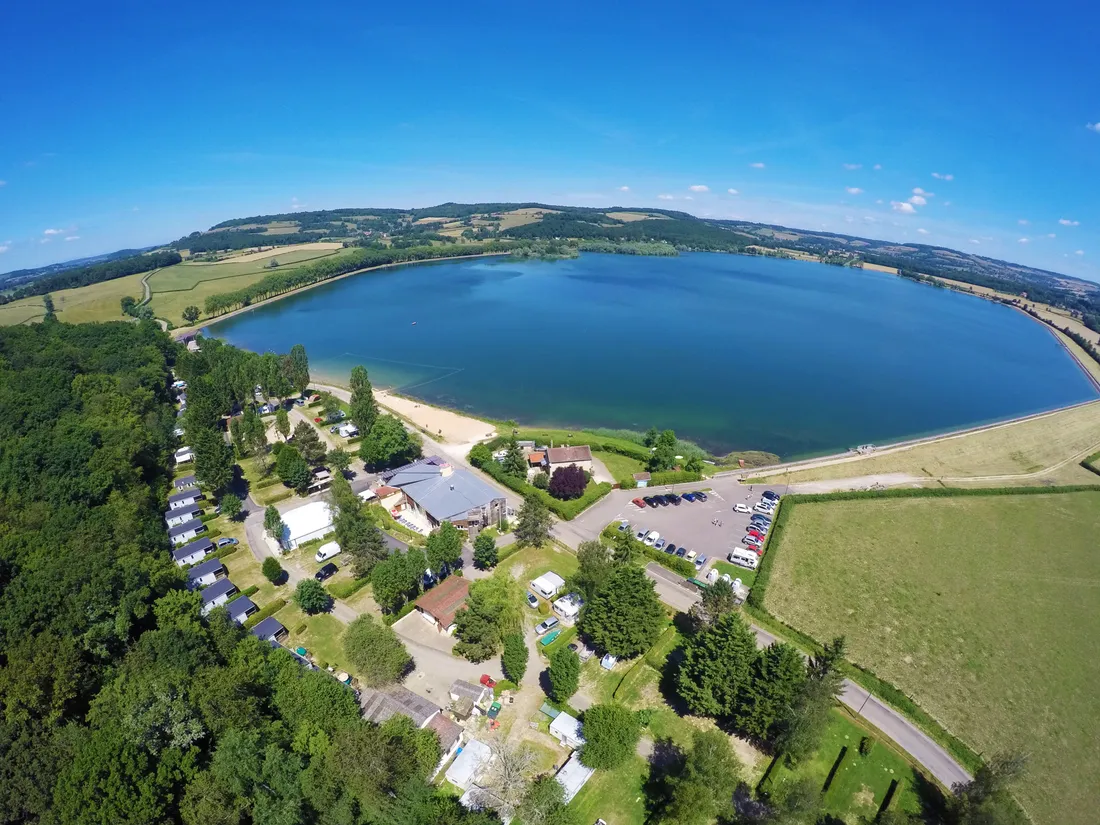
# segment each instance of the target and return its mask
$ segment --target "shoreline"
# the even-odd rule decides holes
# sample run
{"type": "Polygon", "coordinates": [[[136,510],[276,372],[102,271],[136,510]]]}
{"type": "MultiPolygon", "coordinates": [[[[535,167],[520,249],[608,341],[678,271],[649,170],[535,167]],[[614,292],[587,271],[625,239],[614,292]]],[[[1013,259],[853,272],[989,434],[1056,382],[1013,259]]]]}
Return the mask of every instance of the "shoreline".
{"type": "Polygon", "coordinates": [[[170,333],[174,340],[178,340],[186,335],[200,333],[207,327],[238,315],[314,288],[352,276],[394,267],[438,262],[470,260],[479,258],[511,255],[511,251],[502,251],[463,256],[453,256],[382,264],[345,273],[294,289],[204,321],[197,325],[174,328],[170,333]]]}

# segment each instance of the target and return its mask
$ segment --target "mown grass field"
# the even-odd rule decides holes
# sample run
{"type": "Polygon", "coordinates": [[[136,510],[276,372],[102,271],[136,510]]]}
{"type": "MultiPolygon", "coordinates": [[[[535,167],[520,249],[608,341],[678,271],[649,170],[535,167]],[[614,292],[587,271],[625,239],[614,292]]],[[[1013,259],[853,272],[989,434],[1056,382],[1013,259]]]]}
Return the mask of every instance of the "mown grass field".
{"type": "Polygon", "coordinates": [[[1096,482],[1096,478],[1076,465],[1086,455],[1100,448],[1100,401],[1032,419],[970,434],[946,438],[897,451],[789,473],[790,483],[854,477],[883,473],[906,473],[930,479],[950,477],[952,485],[963,483],[957,479],[1012,475],[1024,475],[1029,477],[1014,480],[1004,479],[993,482],[997,486],[1014,485],[1033,486],[1048,480],[1060,483],[1088,484],[1096,482]]]}
{"type": "MultiPolygon", "coordinates": [[[[140,301],[144,294],[141,282],[144,272],[125,277],[73,289],[51,292],[58,320],[68,323],[102,322],[126,319],[121,310],[120,300],[128,295],[140,301]]],[[[15,301],[0,308],[0,325],[11,325],[39,319],[45,314],[41,295],[15,301]]]]}
{"type": "Polygon", "coordinates": [[[593,457],[603,463],[612,477],[618,481],[631,480],[632,475],[644,471],[645,467],[640,460],[616,453],[601,451],[593,451],[593,457]]]}
{"type": "Polygon", "coordinates": [[[0,326],[10,326],[25,323],[31,320],[42,318],[45,312],[41,297],[36,297],[23,298],[0,307],[0,326]]]}
{"type": "Polygon", "coordinates": [[[1013,749],[1031,754],[1030,772],[1015,789],[1022,805],[1039,824],[1093,822],[1100,803],[1100,691],[1100,551],[1100,493],[1096,492],[805,502],[795,504],[781,538],[769,548],[774,560],[764,606],[780,620],[820,640],[843,634],[847,639],[850,659],[896,686],[968,745],[986,755],[1013,749]]]}

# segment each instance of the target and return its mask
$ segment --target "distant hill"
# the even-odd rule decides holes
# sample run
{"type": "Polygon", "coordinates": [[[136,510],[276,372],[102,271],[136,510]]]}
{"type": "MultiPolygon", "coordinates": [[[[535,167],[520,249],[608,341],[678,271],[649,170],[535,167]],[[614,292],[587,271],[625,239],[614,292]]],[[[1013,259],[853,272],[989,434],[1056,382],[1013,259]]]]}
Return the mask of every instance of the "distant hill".
{"type": "Polygon", "coordinates": [[[157,247],[153,246],[142,249],[127,249],[96,256],[82,258],[31,269],[23,269],[0,274],[0,287],[7,289],[18,285],[27,283],[41,277],[58,274],[70,270],[95,264],[108,262],[141,254],[157,247]]]}

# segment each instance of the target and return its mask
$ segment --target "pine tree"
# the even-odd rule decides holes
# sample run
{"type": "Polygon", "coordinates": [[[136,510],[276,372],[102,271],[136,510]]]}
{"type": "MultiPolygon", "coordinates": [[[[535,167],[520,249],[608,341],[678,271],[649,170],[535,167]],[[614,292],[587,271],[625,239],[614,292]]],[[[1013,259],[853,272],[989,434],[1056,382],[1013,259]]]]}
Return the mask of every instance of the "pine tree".
{"type": "Polygon", "coordinates": [[[549,670],[548,674],[551,688],[551,695],[554,700],[560,703],[565,703],[575,694],[579,686],[580,671],[581,667],[579,658],[577,653],[568,647],[562,646],[551,657],[549,670]]]}
{"type": "Polygon", "coordinates": [[[617,568],[604,585],[588,603],[581,621],[581,629],[593,642],[598,650],[620,657],[629,657],[642,653],[654,644],[666,623],[664,611],[655,593],[653,582],[647,578],[641,568],[633,565],[622,565],[617,568]]]}
{"type": "Polygon", "coordinates": [[[514,532],[518,543],[522,545],[540,547],[549,540],[551,521],[550,512],[544,503],[534,495],[530,495],[525,498],[517,517],[517,524],[514,532]]]}
{"type": "Polygon", "coordinates": [[[505,474],[521,480],[525,480],[527,476],[527,462],[522,451],[516,440],[513,437],[509,442],[506,455],[502,465],[505,474]]]}
{"type": "Polygon", "coordinates": [[[366,370],[363,366],[359,365],[352,369],[350,381],[351,392],[350,407],[350,419],[357,427],[361,434],[365,435],[370,431],[378,417],[378,409],[373,394],[373,389],[366,370]]]}

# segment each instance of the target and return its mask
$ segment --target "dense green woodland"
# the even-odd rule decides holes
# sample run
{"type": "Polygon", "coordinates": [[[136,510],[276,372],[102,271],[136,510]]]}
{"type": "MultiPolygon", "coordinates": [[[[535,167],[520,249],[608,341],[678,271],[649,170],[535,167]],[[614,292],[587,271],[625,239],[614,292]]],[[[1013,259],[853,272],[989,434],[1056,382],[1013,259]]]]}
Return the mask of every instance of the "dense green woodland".
{"type": "MultiPolygon", "coordinates": [[[[169,486],[174,413],[167,389],[173,364],[200,383],[188,419],[220,419],[220,410],[265,363],[264,356],[239,357],[210,343],[210,353],[189,358],[152,322],[72,326],[48,322],[0,329],[0,516],[0,822],[105,824],[181,822],[200,825],[216,823],[485,823],[492,818],[463,811],[454,799],[441,797],[425,781],[440,756],[434,735],[399,719],[378,727],[363,721],[354,695],[324,672],[304,670],[286,651],[272,649],[231,622],[223,608],[201,618],[198,596],[182,589],[183,575],[171,562],[161,514],[169,486]]],[[[295,372],[284,370],[270,381],[293,380],[295,372]]]]}

